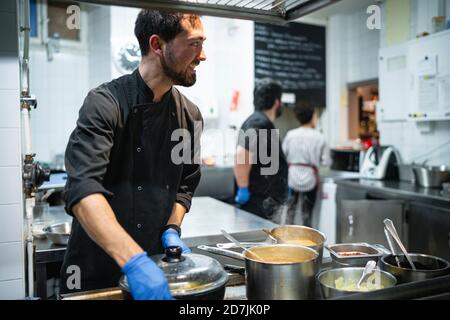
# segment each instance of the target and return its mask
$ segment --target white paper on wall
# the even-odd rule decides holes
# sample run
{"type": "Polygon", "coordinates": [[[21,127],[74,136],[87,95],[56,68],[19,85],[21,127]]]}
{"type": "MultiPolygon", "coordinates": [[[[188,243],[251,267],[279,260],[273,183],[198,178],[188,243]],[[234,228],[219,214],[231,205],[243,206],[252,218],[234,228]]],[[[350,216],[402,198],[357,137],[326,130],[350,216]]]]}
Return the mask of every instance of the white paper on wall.
{"type": "Polygon", "coordinates": [[[417,75],[420,76],[433,76],[437,74],[437,55],[429,57],[425,57],[418,62],[417,65],[417,75]]]}
{"type": "Polygon", "coordinates": [[[436,77],[420,76],[418,84],[418,102],[419,110],[428,111],[437,110],[439,105],[438,96],[438,83],[436,77]]]}
{"type": "Polygon", "coordinates": [[[450,109],[450,74],[445,76],[444,76],[439,79],[439,94],[440,98],[439,99],[441,108],[444,109],[450,109]]]}

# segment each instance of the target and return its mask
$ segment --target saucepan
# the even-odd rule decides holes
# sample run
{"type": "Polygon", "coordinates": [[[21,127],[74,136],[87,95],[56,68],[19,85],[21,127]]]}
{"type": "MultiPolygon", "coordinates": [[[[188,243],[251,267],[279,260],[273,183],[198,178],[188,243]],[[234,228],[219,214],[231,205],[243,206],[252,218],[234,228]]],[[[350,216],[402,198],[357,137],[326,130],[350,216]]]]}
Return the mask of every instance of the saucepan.
{"type": "Polygon", "coordinates": [[[280,244],[284,244],[299,245],[311,248],[318,252],[318,258],[316,261],[319,270],[322,262],[324,243],[326,242],[326,236],[321,232],[315,229],[308,227],[304,226],[292,225],[285,225],[270,229],[265,231],[276,243],[280,244]]]}
{"type": "Polygon", "coordinates": [[[251,300],[292,300],[313,299],[315,291],[315,277],[318,272],[318,267],[317,260],[319,256],[318,252],[311,248],[299,245],[281,244],[270,244],[255,246],[242,253],[215,247],[201,246],[197,248],[236,259],[245,260],[246,278],[246,288],[247,298],[251,300]]]}
{"type": "Polygon", "coordinates": [[[393,274],[397,279],[399,284],[404,283],[424,280],[450,274],[450,265],[448,261],[438,257],[430,255],[413,253],[408,253],[417,270],[413,270],[404,255],[386,255],[381,258],[380,263],[381,269],[393,274]],[[396,257],[399,260],[400,266],[397,265],[396,257]]]}
{"type": "Polygon", "coordinates": [[[319,257],[318,252],[311,248],[299,245],[279,244],[274,245],[258,246],[250,249],[244,253],[246,270],[246,285],[247,298],[251,300],[294,300],[313,299],[315,290],[315,277],[318,272],[318,265],[316,262],[319,257]],[[252,255],[253,252],[258,256],[252,255]]]}

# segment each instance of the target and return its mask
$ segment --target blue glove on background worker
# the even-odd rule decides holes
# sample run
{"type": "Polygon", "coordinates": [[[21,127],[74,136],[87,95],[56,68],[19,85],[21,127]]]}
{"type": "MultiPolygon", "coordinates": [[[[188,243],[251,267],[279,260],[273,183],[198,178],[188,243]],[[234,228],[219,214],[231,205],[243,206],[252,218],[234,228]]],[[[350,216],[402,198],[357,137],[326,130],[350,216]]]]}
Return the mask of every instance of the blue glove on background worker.
{"type": "Polygon", "coordinates": [[[135,300],[173,300],[166,277],[163,272],[147,254],[145,251],[132,257],[122,268],[122,272],[126,275],[128,284],[132,295],[135,300]]]}
{"type": "Polygon", "coordinates": [[[177,246],[181,247],[182,251],[183,254],[190,253],[192,252],[188,246],[181,240],[177,231],[173,229],[168,229],[162,234],[161,239],[164,249],[171,246],[177,246]]]}
{"type": "Polygon", "coordinates": [[[250,197],[250,193],[249,188],[245,187],[241,188],[238,188],[238,190],[235,198],[235,202],[241,205],[243,205],[247,203],[249,201],[250,197]]]}

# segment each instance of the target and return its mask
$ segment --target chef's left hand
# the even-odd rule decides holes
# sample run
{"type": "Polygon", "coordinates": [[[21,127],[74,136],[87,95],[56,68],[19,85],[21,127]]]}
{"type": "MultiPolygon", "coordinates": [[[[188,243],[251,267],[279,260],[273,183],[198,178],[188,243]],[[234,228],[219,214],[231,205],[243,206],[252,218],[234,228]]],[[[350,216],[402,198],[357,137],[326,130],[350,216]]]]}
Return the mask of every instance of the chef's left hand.
{"type": "Polygon", "coordinates": [[[177,231],[173,229],[168,229],[162,234],[161,239],[164,249],[171,246],[180,246],[182,250],[182,253],[190,253],[192,252],[186,244],[181,240],[177,231]]]}

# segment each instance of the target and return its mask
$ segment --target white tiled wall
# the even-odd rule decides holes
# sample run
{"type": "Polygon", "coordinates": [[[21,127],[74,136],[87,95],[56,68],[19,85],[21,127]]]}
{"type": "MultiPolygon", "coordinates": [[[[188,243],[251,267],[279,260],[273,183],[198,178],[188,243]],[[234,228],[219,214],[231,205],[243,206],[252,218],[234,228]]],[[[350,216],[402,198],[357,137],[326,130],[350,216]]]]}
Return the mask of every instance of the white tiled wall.
{"type": "Polygon", "coordinates": [[[413,163],[411,162],[421,163],[426,160],[429,165],[446,165],[450,166],[450,121],[434,122],[431,130],[427,129],[425,133],[420,127],[420,124],[413,122],[398,122],[384,123],[380,124],[380,137],[382,145],[393,145],[399,150],[405,163],[413,163]]]}
{"type": "Polygon", "coordinates": [[[97,86],[112,79],[111,70],[111,43],[110,39],[111,29],[111,7],[107,6],[98,6],[91,10],[88,15],[88,26],[89,30],[94,30],[93,32],[89,32],[88,37],[88,45],[89,55],[88,59],[89,67],[88,73],[89,79],[89,89],[97,86]]]}
{"type": "Polygon", "coordinates": [[[348,32],[347,41],[348,64],[349,72],[347,80],[349,82],[356,82],[364,80],[373,79],[378,77],[378,52],[380,36],[379,34],[379,30],[371,30],[366,27],[367,15],[365,11],[362,11],[346,17],[348,25],[347,32],[348,32]]]}
{"type": "MultiPolygon", "coordinates": [[[[400,151],[404,162],[408,163],[415,162],[422,162],[428,159],[428,164],[437,165],[445,164],[450,166],[450,121],[433,122],[430,128],[424,128],[420,123],[401,121],[395,122],[379,124],[381,143],[387,145],[393,145],[400,151]]],[[[418,0],[411,0],[411,37],[423,32],[431,32],[431,22],[433,17],[439,14],[439,1],[435,0],[426,1],[418,0]]],[[[447,20],[450,20],[450,1],[446,0],[447,10],[447,20]]],[[[383,33],[381,36],[381,43],[385,43],[383,33]]]]}
{"type": "Polygon", "coordinates": [[[56,154],[64,152],[70,134],[75,126],[78,113],[88,90],[88,52],[82,50],[77,52],[66,50],[62,47],[60,53],[55,53],[53,61],[47,61],[47,54],[42,46],[34,46],[30,52],[30,92],[36,96],[39,106],[31,112],[31,119],[33,150],[36,154],[36,160],[43,162],[50,162],[56,154]]]}
{"type": "Polygon", "coordinates": [[[348,139],[348,93],[347,84],[350,83],[378,78],[378,53],[380,34],[380,30],[372,30],[368,29],[366,23],[368,15],[364,10],[349,14],[345,14],[333,15],[329,17],[327,29],[327,109],[325,110],[328,128],[325,133],[331,146],[336,146],[348,139]]]}
{"type": "Polygon", "coordinates": [[[2,35],[2,40],[0,44],[0,155],[0,289],[0,299],[16,299],[25,297],[24,268],[23,227],[23,217],[21,165],[20,128],[19,80],[18,35],[16,0],[5,0],[0,2],[0,28],[2,35]]]}
{"type": "Polygon", "coordinates": [[[327,31],[327,107],[325,112],[328,121],[325,126],[329,128],[326,132],[327,140],[331,146],[335,146],[341,141],[346,139],[347,125],[347,110],[345,107],[345,98],[347,94],[347,89],[346,87],[348,75],[348,48],[347,44],[348,34],[348,23],[346,15],[334,15],[329,18],[327,31]]]}

